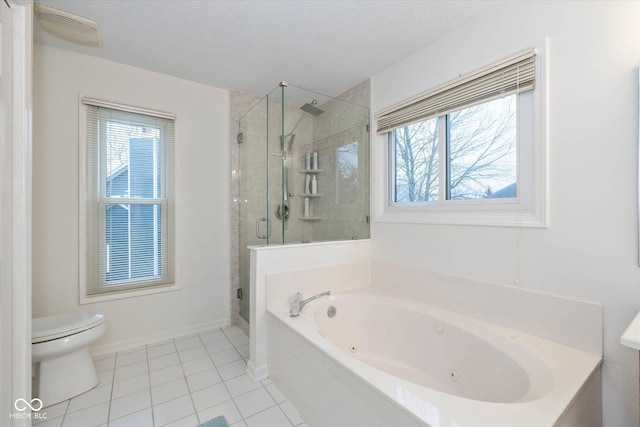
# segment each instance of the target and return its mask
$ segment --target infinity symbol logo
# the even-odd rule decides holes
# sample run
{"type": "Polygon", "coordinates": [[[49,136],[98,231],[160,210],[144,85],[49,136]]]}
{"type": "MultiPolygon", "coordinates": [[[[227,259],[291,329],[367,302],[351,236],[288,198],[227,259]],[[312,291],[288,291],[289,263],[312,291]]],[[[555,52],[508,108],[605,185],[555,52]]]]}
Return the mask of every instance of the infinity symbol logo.
{"type": "Polygon", "coordinates": [[[24,411],[28,408],[33,411],[38,411],[43,408],[43,403],[40,399],[36,398],[32,399],[30,403],[26,400],[22,398],[18,398],[14,403],[15,409],[19,411],[24,411]]]}

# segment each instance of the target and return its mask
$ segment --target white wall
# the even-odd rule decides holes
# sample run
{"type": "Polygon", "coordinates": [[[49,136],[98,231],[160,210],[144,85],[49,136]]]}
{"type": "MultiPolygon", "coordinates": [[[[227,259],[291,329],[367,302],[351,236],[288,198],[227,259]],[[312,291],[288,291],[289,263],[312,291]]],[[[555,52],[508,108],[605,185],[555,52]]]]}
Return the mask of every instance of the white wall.
{"type": "MultiPolygon", "coordinates": [[[[440,84],[549,38],[548,63],[548,131],[550,228],[535,229],[372,223],[372,261],[381,261],[485,281],[505,284],[597,302],[604,303],[604,339],[603,398],[605,426],[614,427],[638,425],[638,353],[620,345],[619,338],[627,324],[640,308],[640,269],[638,265],[637,187],[638,137],[638,64],[640,60],[640,2],[513,2],[491,15],[482,16],[414,55],[373,77],[373,112],[378,111],[440,84]]],[[[374,177],[383,172],[377,167],[374,177]]],[[[375,144],[385,144],[379,137],[375,144]]]]}
{"type": "Polygon", "coordinates": [[[96,346],[104,351],[129,346],[208,325],[227,325],[230,318],[229,205],[230,201],[229,96],[227,91],[124,65],[43,45],[36,45],[34,55],[34,80],[33,263],[33,317],[69,312],[92,311],[104,313],[108,323],[108,333],[96,346]],[[178,206],[176,232],[181,255],[178,260],[182,290],[85,305],[78,305],[78,191],[79,185],[78,132],[78,94],[86,96],[176,113],[177,175],[178,206]]]}

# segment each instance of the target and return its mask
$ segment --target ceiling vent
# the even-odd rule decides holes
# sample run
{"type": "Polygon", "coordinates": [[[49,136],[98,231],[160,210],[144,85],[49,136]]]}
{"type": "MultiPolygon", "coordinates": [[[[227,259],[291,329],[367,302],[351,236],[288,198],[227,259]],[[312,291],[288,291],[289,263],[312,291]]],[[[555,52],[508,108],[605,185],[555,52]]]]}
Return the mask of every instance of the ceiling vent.
{"type": "Polygon", "coordinates": [[[98,24],[91,20],[57,9],[37,3],[34,6],[34,12],[40,24],[45,31],[52,35],[67,41],[93,47],[102,47],[102,35],[98,24]]]}

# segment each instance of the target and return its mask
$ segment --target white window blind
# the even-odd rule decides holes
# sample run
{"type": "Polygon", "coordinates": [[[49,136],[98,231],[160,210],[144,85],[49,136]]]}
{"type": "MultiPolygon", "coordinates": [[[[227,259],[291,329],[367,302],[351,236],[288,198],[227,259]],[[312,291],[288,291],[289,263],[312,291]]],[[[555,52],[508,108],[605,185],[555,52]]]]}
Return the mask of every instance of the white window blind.
{"type": "Polygon", "coordinates": [[[439,116],[497,98],[533,89],[535,85],[535,52],[531,49],[454,81],[411,100],[376,114],[377,128],[377,133],[384,133],[412,123],[439,116]]]}
{"type": "Polygon", "coordinates": [[[82,169],[81,212],[83,219],[81,234],[84,241],[81,264],[86,296],[174,284],[174,226],[175,222],[174,189],[175,138],[174,119],[168,114],[103,102],[85,98],[86,118],[86,134],[82,169]]]}

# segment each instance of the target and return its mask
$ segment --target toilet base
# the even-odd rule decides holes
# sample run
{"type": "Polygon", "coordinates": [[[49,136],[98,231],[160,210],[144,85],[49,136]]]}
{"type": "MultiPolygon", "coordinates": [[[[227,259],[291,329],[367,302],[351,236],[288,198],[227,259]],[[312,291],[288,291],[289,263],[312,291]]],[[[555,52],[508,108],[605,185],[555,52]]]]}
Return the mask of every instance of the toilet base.
{"type": "Polygon", "coordinates": [[[36,364],[35,369],[36,388],[33,394],[42,401],[45,408],[83,393],[97,386],[99,381],[88,346],[77,351],[54,358],[43,360],[36,364]]]}

